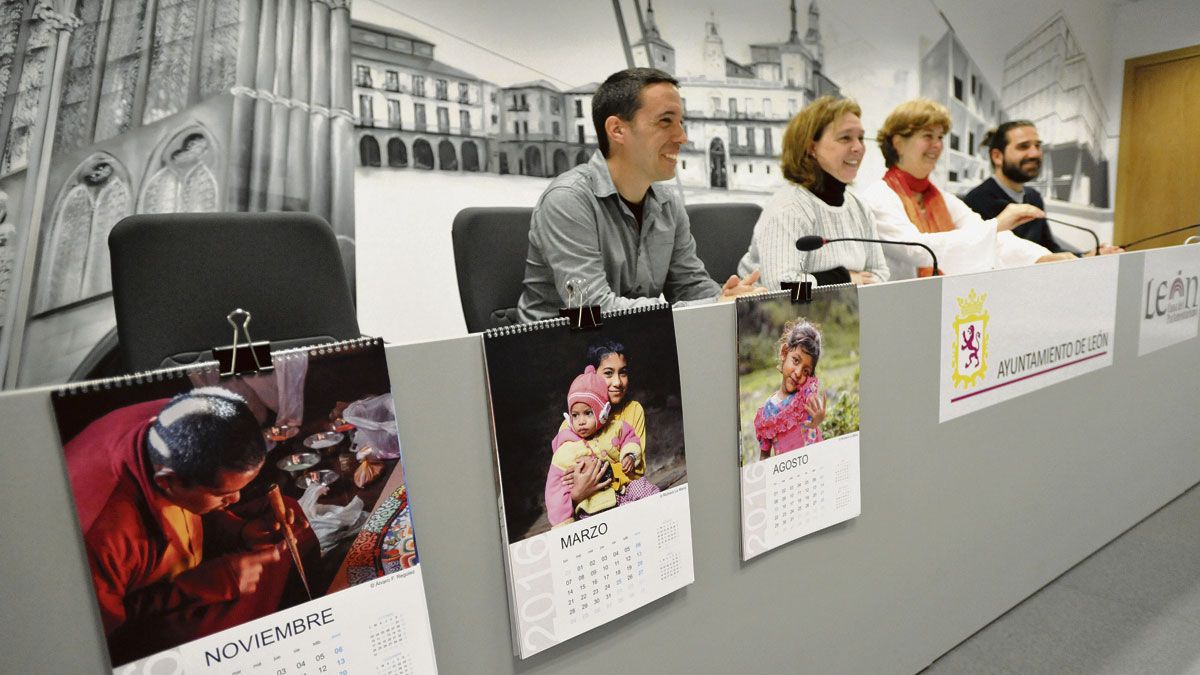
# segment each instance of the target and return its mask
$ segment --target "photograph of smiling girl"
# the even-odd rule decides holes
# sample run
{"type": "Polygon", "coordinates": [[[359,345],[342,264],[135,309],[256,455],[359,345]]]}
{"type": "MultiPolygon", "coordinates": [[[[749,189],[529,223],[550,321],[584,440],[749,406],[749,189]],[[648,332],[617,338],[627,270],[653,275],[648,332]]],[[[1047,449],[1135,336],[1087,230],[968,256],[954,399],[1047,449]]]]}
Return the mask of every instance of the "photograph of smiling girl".
{"type": "Polygon", "coordinates": [[[739,445],[741,466],[817,444],[859,430],[859,320],[855,288],[819,289],[811,304],[792,304],[787,297],[743,301],[738,304],[739,445]]]}
{"type": "Polygon", "coordinates": [[[686,483],[679,371],[670,310],[606,317],[600,330],[576,332],[557,327],[506,335],[489,335],[485,342],[505,523],[510,544],[651,496],[686,483]]]}

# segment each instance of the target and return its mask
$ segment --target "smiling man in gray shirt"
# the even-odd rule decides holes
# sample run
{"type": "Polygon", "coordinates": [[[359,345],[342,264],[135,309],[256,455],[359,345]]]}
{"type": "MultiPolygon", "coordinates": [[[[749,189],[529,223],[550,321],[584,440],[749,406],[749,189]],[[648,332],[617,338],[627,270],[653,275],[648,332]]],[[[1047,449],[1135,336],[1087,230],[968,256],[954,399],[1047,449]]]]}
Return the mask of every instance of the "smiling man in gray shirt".
{"type": "Polygon", "coordinates": [[[664,71],[638,67],[612,74],[593,95],[592,112],[600,150],[585,164],[579,165],[556,178],[541,196],[532,217],[523,293],[517,306],[522,323],[557,317],[559,307],[598,304],[604,311],[656,304],[662,294],[669,302],[712,301],[765,290],[756,285],[757,270],[743,280],[733,275],[721,286],[710,278],[697,254],[683,200],[676,191],[657,182],[673,178],[680,148],[687,142],[677,81],[664,71]]]}

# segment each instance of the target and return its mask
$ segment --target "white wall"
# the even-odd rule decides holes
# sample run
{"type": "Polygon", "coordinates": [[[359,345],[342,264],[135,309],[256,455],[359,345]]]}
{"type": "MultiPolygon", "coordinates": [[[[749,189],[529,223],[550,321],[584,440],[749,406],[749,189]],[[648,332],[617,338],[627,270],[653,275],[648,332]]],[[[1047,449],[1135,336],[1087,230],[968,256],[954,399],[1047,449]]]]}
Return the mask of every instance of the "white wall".
{"type": "Polygon", "coordinates": [[[1200,3],[1195,0],[1121,0],[1116,10],[1113,29],[1109,85],[1106,102],[1111,118],[1107,153],[1112,159],[1109,168],[1113,196],[1115,201],[1117,164],[1115,159],[1118,153],[1125,60],[1142,56],[1200,44],[1200,3]]]}
{"type": "Polygon", "coordinates": [[[1112,132],[1114,136],[1119,130],[1125,60],[1200,44],[1200,3],[1195,0],[1126,0],[1118,5],[1113,28],[1111,74],[1107,103],[1112,119],[1112,132]]]}

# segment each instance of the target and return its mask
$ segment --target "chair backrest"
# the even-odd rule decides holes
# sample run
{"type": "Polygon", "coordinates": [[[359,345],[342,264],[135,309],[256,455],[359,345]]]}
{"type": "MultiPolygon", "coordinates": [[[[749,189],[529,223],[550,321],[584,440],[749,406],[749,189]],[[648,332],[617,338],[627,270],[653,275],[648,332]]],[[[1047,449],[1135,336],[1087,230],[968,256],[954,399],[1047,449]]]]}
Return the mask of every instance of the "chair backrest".
{"type": "Polygon", "coordinates": [[[525,265],[528,252],[530,223],[533,209],[525,207],[471,207],[459,212],[452,223],[452,237],[457,279],[464,318],[469,332],[474,333],[508,323],[507,318],[516,307],[523,289],[525,265]]]}
{"type": "Polygon", "coordinates": [[[360,335],[352,296],[333,229],[321,217],[299,212],[133,215],[118,222],[109,235],[114,301],[120,349],[126,367],[137,372],[180,360],[177,355],[196,354],[231,342],[233,330],[225,316],[239,307],[251,312],[250,333],[255,340],[299,344],[354,338],[360,335]]]}
{"type": "Polygon", "coordinates": [[[762,211],[760,205],[749,203],[715,203],[711,204],[690,204],[686,206],[698,256],[703,262],[710,276],[719,283],[723,283],[731,275],[736,274],[739,261],[749,249],[754,227],[762,211]]]}

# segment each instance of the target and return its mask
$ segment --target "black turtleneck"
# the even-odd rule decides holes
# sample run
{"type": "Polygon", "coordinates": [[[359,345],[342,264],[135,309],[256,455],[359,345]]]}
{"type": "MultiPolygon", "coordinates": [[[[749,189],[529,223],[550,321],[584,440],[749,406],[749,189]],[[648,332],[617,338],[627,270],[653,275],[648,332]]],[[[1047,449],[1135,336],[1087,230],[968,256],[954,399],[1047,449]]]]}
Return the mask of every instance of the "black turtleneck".
{"type": "MultiPolygon", "coordinates": [[[[818,182],[820,187],[812,190],[813,194],[822,201],[831,206],[843,206],[846,185],[818,167],[820,174],[818,182]]],[[[818,286],[849,283],[851,279],[849,272],[842,265],[829,270],[813,273],[818,286]]]]}
{"type": "Polygon", "coordinates": [[[813,194],[830,206],[842,206],[844,203],[844,196],[846,185],[832,176],[823,169],[819,167],[820,175],[817,187],[812,190],[813,194]]]}

